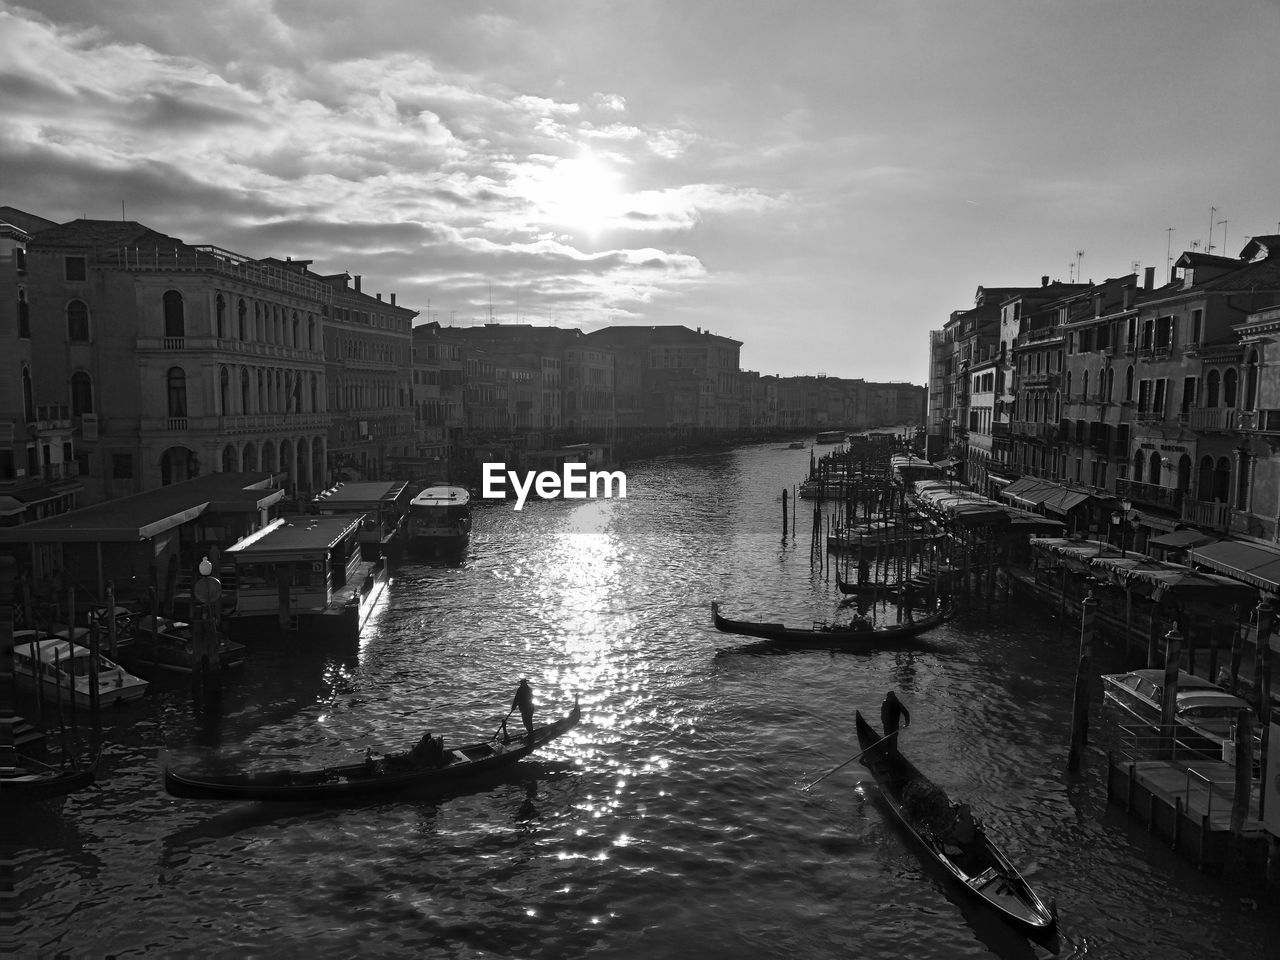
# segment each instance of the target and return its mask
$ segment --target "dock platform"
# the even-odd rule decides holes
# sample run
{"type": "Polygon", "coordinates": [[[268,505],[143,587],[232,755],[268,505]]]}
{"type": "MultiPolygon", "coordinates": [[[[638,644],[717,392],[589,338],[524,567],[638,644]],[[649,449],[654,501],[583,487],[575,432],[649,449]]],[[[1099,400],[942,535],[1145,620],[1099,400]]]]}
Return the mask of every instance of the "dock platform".
{"type": "Polygon", "coordinates": [[[1126,752],[1108,752],[1107,800],[1123,805],[1128,813],[1144,821],[1149,831],[1169,840],[1175,851],[1193,860],[1201,870],[1218,872],[1227,863],[1241,858],[1253,865],[1265,865],[1270,837],[1260,819],[1257,781],[1251,793],[1248,811],[1238,836],[1230,830],[1235,789],[1235,769],[1225,762],[1195,759],[1140,759],[1126,752]]]}

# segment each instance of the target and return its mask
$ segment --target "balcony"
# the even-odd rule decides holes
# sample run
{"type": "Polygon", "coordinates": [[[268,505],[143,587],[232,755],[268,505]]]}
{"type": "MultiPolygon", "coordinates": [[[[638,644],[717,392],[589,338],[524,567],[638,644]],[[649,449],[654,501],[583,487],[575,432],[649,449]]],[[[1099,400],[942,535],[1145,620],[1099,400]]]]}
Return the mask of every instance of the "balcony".
{"type": "Polygon", "coordinates": [[[1219,532],[1226,533],[1229,529],[1231,514],[1231,510],[1228,504],[1213,502],[1205,502],[1188,498],[1183,501],[1182,508],[1182,519],[1187,522],[1219,532]]]}
{"type": "Polygon", "coordinates": [[[1138,350],[1137,357],[1140,360],[1156,362],[1170,359],[1171,353],[1171,347],[1168,343],[1158,345],[1145,345],[1138,350]]]}
{"type": "Polygon", "coordinates": [[[1123,499],[1127,499],[1134,503],[1175,513],[1180,515],[1185,491],[1160,485],[1128,480],[1116,480],[1116,495],[1123,499]]]}
{"type": "Polygon", "coordinates": [[[1139,410],[1136,414],[1134,418],[1136,422],[1143,423],[1159,423],[1164,421],[1165,417],[1164,411],[1160,410],[1151,410],[1143,411],[1139,410]]]}
{"type": "Polygon", "coordinates": [[[1030,388],[1045,387],[1053,389],[1058,388],[1060,380],[1060,375],[1056,373],[1042,373],[1025,374],[1020,377],[1020,385],[1024,388],[1030,388]]]}
{"type": "Polygon", "coordinates": [[[1236,408],[1220,407],[1202,407],[1189,410],[1187,422],[1189,429],[1201,432],[1210,432],[1227,433],[1234,431],[1236,408]]]}

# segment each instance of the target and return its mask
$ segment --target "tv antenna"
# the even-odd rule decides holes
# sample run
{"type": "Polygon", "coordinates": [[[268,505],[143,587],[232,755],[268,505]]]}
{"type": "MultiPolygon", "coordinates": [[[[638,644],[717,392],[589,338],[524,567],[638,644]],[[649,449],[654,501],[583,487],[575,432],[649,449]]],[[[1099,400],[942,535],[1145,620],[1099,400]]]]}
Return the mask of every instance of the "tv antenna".
{"type": "Polygon", "coordinates": [[[1214,225],[1214,218],[1218,209],[1211,205],[1210,212],[1209,235],[1208,244],[1206,248],[1206,253],[1211,253],[1213,248],[1212,236],[1214,225]]]}
{"type": "Polygon", "coordinates": [[[1081,261],[1085,252],[1082,248],[1076,251],[1075,273],[1077,282],[1083,282],[1083,275],[1081,269],[1081,261]]]}
{"type": "Polygon", "coordinates": [[[1223,220],[1217,221],[1217,225],[1223,226],[1222,248],[1225,254],[1227,247],[1227,235],[1226,226],[1229,222],[1228,218],[1223,220]]]}
{"type": "Polygon", "coordinates": [[[1174,230],[1173,226],[1172,227],[1167,228],[1167,260],[1168,280],[1172,281],[1173,278],[1172,269],[1171,242],[1172,234],[1174,230]]]}

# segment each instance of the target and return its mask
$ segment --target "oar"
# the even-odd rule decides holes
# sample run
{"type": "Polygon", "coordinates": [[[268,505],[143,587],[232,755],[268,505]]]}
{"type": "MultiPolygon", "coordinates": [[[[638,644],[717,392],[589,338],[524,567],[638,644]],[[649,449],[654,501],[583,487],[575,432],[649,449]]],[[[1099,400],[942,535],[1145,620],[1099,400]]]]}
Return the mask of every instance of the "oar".
{"type": "Polygon", "coordinates": [[[503,719],[495,733],[491,739],[495,741],[498,739],[498,735],[505,727],[508,719],[513,715],[515,707],[513,707],[503,719]]]}
{"type": "Polygon", "coordinates": [[[805,790],[809,790],[815,785],[849,764],[859,759],[868,752],[891,738],[896,736],[899,731],[896,730],[891,733],[879,739],[875,743],[851,757],[801,789],[805,790]]]}

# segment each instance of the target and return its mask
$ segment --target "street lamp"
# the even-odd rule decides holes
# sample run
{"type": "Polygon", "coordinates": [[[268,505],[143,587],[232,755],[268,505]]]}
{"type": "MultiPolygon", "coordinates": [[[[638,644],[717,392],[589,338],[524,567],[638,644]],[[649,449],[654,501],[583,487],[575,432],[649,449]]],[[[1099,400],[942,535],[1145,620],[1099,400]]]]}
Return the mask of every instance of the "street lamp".
{"type": "Polygon", "coordinates": [[[1130,523],[1130,513],[1132,504],[1130,500],[1126,499],[1121,501],[1120,527],[1121,551],[1122,560],[1126,555],[1127,534],[1130,523]]]}

